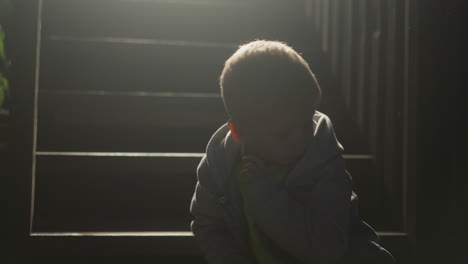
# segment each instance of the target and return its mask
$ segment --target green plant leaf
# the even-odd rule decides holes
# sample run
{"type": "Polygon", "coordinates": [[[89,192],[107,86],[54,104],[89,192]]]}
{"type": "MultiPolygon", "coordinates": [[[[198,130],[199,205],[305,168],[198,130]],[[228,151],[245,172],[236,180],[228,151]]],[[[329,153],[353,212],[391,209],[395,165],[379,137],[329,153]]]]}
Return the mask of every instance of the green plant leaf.
{"type": "MultiPolygon", "coordinates": [[[[3,69],[3,71],[7,70],[10,65],[10,61],[8,60],[7,60],[4,44],[5,35],[2,28],[2,26],[0,23],[0,74],[1,74],[3,69]]],[[[4,72],[3,74],[5,74],[4,72]]]]}
{"type": "Polygon", "coordinates": [[[5,36],[1,25],[0,23],[0,61],[4,61],[6,59],[4,47],[4,40],[5,36]]]}
{"type": "Polygon", "coordinates": [[[1,75],[1,72],[0,74],[0,107],[2,107],[4,102],[4,100],[6,96],[8,93],[9,86],[8,81],[6,78],[1,75]]]}
{"type": "Polygon", "coordinates": [[[4,91],[2,90],[0,90],[0,109],[1,109],[3,105],[4,99],[5,95],[4,97],[4,91]]]}
{"type": "Polygon", "coordinates": [[[0,90],[0,110],[2,108],[4,101],[4,96],[5,98],[4,94],[4,90],[0,90]]]}
{"type": "Polygon", "coordinates": [[[0,87],[2,87],[1,89],[7,92],[8,92],[9,86],[8,80],[0,73],[0,87]]]}
{"type": "MultiPolygon", "coordinates": [[[[7,59],[7,58],[4,46],[4,32],[2,31],[1,24],[0,25],[0,73],[1,75],[2,71],[7,71],[11,64],[11,61],[7,59]]],[[[3,74],[7,74],[4,72],[3,72],[3,74]]]]}

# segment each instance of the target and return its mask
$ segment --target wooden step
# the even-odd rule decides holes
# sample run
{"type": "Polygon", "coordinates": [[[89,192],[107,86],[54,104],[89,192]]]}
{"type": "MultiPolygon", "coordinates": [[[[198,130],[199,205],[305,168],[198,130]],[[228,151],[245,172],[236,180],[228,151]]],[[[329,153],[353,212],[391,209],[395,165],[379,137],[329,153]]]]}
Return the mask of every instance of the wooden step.
{"type": "Polygon", "coordinates": [[[234,52],[236,47],[190,46],[179,45],[128,43],[116,41],[104,42],[82,41],[50,40],[43,43],[41,52],[40,85],[40,90],[80,91],[84,90],[168,92],[179,92],[196,93],[200,92],[219,93],[219,77],[223,68],[225,60],[234,52]]]}
{"type": "Polygon", "coordinates": [[[50,124],[94,125],[148,125],[174,127],[186,127],[207,126],[226,121],[226,116],[222,100],[219,96],[204,96],[196,97],[175,95],[177,96],[135,96],[107,95],[55,93],[47,94],[39,93],[39,122],[44,122],[50,124]]]}
{"type": "Polygon", "coordinates": [[[302,35],[297,33],[300,26],[305,27],[305,15],[303,1],[178,1],[142,1],[84,0],[77,1],[67,0],[45,0],[43,6],[42,32],[45,36],[56,35],[89,36],[107,36],[133,38],[149,38],[193,41],[234,42],[245,41],[257,38],[289,39],[289,37],[302,35]]]}
{"type": "MultiPolygon", "coordinates": [[[[35,188],[34,232],[125,231],[189,231],[191,216],[188,210],[196,181],[196,169],[202,154],[198,153],[186,154],[158,153],[62,153],[39,152],[37,158],[35,188]]],[[[367,211],[362,213],[367,217],[380,212],[374,203],[377,199],[368,195],[377,195],[365,189],[373,189],[368,184],[372,181],[371,158],[356,156],[346,156],[348,167],[362,194],[362,205],[367,211]],[[358,185],[361,180],[367,185],[358,185]]]]}
{"type": "MultiPolygon", "coordinates": [[[[182,263],[201,264],[206,262],[197,242],[195,238],[191,235],[183,236],[160,236],[160,233],[142,232],[129,232],[125,233],[117,232],[99,232],[81,233],[33,233],[31,239],[35,242],[31,254],[28,254],[28,263],[34,261],[39,263],[58,264],[62,264],[65,257],[68,263],[73,264],[81,264],[83,263],[92,264],[110,263],[117,264],[137,263],[141,264],[158,263],[166,263],[177,264],[182,263]],[[54,252],[50,252],[50,248],[54,248],[54,252]]],[[[411,251],[408,234],[399,232],[379,232],[381,245],[392,253],[398,263],[406,264],[410,263],[409,258],[411,251]]]]}
{"type": "Polygon", "coordinates": [[[150,152],[203,152],[210,137],[227,119],[221,99],[216,97],[202,97],[190,98],[182,97],[140,96],[107,96],[85,95],[55,94],[39,94],[38,150],[45,151],[89,151],[150,152]]]}
{"type": "Polygon", "coordinates": [[[55,231],[86,230],[92,231],[141,230],[171,231],[178,230],[188,230],[190,216],[188,210],[192,193],[196,182],[195,170],[200,158],[195,157],[181,158],[128,157],[124,156],[111,157],[81,156],[46,156],[38,155],[37,160],[35,213],[35,231],[55,231]]]}
{"type": "MultiPolygon", "coordinates": [[[[180,94],[142,93],[132,92],[120,94],[116,92],[96,91],[81,91],[77,92],[63,91],[44,91],[39,93],[38,150],[43,151],[88,151],[147,152],[203,152],[210,137],[218,128],[228,120],[221,98],[217,95],[209,94],[180,94]]],[[[365,153],[365,147],[358,131],[352,129],[353,122],[343,119],[338,113],[331,117],[339,140],[343,145],[347,154],[365,153]]]]}

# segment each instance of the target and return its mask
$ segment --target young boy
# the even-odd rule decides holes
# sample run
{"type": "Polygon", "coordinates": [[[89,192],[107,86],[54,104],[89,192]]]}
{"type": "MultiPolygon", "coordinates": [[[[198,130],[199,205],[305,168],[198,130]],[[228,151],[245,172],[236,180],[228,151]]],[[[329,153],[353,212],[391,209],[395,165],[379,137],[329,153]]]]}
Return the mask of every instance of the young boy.
{"type": "Polygon", "coordinates": [[[321,94],[320,88],[306,61],[290,47],[281,42],[257,40],[243,45],[227,60],[220,78],[221,95],[231,120],[216,131],[207,145],[206,152],[197,169],[198,180],[190,209],[194,219],[191,224],[191,228],[208,262],[220,264],[235,263],[256,263],[263,264],[286,263],[393,263],[393,257],[377,244],[378,236],[370,227],[359,219],[357,212],[357,197],[352,191],[351,177],[346,170],[342,155],[343,149],[337,140],[329,118],[316,110],[321,94]]]}

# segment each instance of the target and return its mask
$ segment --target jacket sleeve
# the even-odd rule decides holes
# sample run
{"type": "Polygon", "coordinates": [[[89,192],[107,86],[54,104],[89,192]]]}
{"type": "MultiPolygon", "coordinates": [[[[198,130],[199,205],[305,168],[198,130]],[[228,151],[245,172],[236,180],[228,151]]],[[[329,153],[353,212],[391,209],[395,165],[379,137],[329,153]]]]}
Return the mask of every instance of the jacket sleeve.
{"type": "Polygon", "coordinates": [[[195,190],[190,207],[190,211],[194,218],[191,224],[191,229],[199,246],[204,254],[208,264],[222,264],[227,263],[229,264],[252,263],[249,257],[242,255],[239,249],[235,246],[233,237],[229,232],[223,218],[223,213],[217,202],[217,197],[204,186],[209,186],[214,185],[207,182],[211,179],[210,173],[205,156],[202,160],[197,170],[198,181],[195,190]]]}
{"type": "Polygon", "coordinates": [[[280,247],[304,263],[334,263],[344,254],[348,247],[349,233],[349,217],[351,190],[351,180],[343,165],[337,163],[345,162],[340,158],[319,171],[320,179],[313,185],[304,185],[301,190],[294,190],[294,197],[291,192],[265,179],[259,179],[251,184],[248,191],[251,212],[259,228],[266,234],[280,247]]]}

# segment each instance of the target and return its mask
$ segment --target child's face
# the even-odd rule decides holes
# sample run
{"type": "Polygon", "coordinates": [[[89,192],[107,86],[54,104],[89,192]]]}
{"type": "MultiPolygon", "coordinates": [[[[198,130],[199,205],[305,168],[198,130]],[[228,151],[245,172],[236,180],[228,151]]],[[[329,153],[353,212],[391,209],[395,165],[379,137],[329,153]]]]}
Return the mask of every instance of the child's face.
{"type": "Polygon", "coordinates": [[[311,142],[313,137],[313,123],[312,118],[302,118],[280,117],[277,116],[273,117],[265,117],[257,119],[253,122],[246,122],[238,129],[239,135],[246,146],[247,152],[260,158],[266,161],[284,165],[294,162],[300,159],[311,142]]]}

